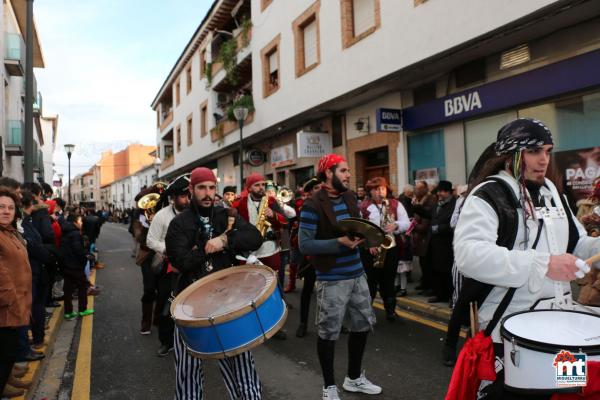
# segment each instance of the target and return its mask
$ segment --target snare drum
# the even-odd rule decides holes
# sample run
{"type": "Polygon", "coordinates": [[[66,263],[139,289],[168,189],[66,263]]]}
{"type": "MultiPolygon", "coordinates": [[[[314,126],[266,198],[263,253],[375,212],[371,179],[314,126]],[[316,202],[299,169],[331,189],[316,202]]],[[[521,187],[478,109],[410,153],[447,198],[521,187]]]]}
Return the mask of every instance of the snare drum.
{"type": "Polygon", "coordinates": [[[600,361],[600,315],[576,311],[554,310],[535,310],[515,313],[507,316],[502,320],[501,335],[503,340],[505,385],[506,389],[512,391],[534,394],[573,392],[579,392],[582,387],[571,387],[559,386],[557,379],[557,372],[554,362],[555,357],[562,349],[574,353],[585,353],[588,361],[600,361]]]}
{"type": "Polygon", "coordinates": [[[189,353],[196,357],[214,359],[229,357],[239,354],[259,345],[272,336],[284,325],[287,315],[287,309],[277,285],[276,273],[266,266],[240,266],[217,271],[191,284],[174,299],[171,305],[171,314],[186,345],[189,353]]]}

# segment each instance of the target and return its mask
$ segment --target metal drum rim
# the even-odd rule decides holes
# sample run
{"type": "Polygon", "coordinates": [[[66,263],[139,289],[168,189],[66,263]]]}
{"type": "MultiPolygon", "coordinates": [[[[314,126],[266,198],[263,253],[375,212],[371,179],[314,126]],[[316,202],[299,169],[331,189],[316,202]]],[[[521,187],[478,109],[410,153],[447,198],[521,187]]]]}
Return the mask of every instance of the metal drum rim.
{"type": "Polygon", "coordinates": [[[600,318],[598,315],[586,312],[574,310],[555,310],[546,309],[544,310],[528,310],[512,313],[504,317],[501,322],[501,328],[500,330],[501,338],[510,342],[513,338],[516,344],[523,348],[544,353],[554,354],[558,351],[563,350],[578,352],[581,350],[589,356],[594,355],[600,355],[600,345],[584,345],[576,346],[570,345],[550,344],[523,337],[510,332],[505,326],[505,321],[514,316],[526,313],[541,312],[566,312],[587,315],[597,318],[600,318]]]}
{"type": "Polygon", "coordinates": [[[196,358],[205,359],[221,359],[234,356],[250,350],[255,347],[263,343],[268,339],[275,335],[283,326],[287,319],[288,311],[285,303],[282,298],[283,308],[284,311],[279,321],[269,330],[264,335],[260,335],[254,339],[242,345],[230,350],[224,351],[226,352],[203,353],[192,350],[186,343],[185,346],[189,354],[196,358]]]}
{"type": "Polygon", "coordinates": [[[176,307],[184,301],[194,290],[210,281],[216,280],[230,273],[228,270],[231,268],[238,268],[264,270],[274,277],[272,284],[253,304],[257,307],[262,305],[274,292],[277,287],[277,283],[275,273],[269,267],[260,265],[242,265],[244,266],[230,267],[212,273],[191,284],[180,293],[176,297],[173,301],[170,308],[170,312],[173,319],[178,326],[187,327],[207,327],[234,320],[252,311],[253,307],[251,303],[235,311],[217,316],[211,318],[200,318],[192,320],[185,320],[177,318],[174,313],[176,307]]]}

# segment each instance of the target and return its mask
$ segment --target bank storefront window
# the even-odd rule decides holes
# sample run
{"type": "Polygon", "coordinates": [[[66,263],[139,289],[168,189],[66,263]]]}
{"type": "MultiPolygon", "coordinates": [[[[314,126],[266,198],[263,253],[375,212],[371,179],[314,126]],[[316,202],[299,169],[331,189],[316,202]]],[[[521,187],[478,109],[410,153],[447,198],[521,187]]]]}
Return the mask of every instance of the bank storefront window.
{"type": "Polygon", "coordinates": [[[437,169],[438,179],[442,180],[446,178],[444,139],[443,129],[428,132],[409,134],[407,138],[408,150],[409,176],[410,183],[414,183],[416,175],[419,171],[437,169]]]}
{"type": "Polygon", "coordinates": [[[478,159],[487,146],[496,141],[498,130],[507,123],[517,118],[516,110],[505,113],[491,116],[465,122],[465,146],[467,179],[478,159]]]}
{"type": "Polygon", "coordinates": [[[600,146],[600,92],[582,95],[557,100],[553,102],[531,107],[520,109],[518,115],[522,118],[534,118],[540,120],[549,127],[552,132],[556,151],[561,151],[600,146]]]}

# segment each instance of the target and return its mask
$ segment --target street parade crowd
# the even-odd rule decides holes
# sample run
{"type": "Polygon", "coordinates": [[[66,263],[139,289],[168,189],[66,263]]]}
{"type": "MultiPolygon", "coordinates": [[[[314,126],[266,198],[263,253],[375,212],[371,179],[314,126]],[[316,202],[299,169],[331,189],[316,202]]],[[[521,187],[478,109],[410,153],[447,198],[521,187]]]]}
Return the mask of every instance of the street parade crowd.
{"type": "MultiPolygon", "coordinates": [[[[525,312],[557,311],[551,322],[558,325],[563,314],[597,317],[590,326],[600,319],[600,260],[594,258],[600,251],[600,180],[596,181],[592,195],[573,213],[552,168],[552,133],[541,121],[517,118],[499,130],[497,140],[484,151],[464,186],[456,186],[442,179],[433,186],[422,180],[406,186],[396,196],[383,176],[373,177],[355,191],[350,186],[351,171],[344,157],[335,153],[323,156],[316,167],[317,175],[294,190],[278,186],[256,172],[246,177],[240,193],[234,185],[220,189],[213,171],[202,166],[171,181],[146,186],[135,198],[138,208],[111,213],[70,207],[39,185],[0,177],[0,387],[6,397],[16,396],[27,383],[19,379],[27,368],[25,362],[45,356],[36,350],[43,341],[48,308],[64,300],[65,319],[84,318],[95,311],[87,308],[87,296],[101,292],[89,282],[90,268],[104,268],[97,260],[96,240],[104,221],[129,222],[133,255],[142,275],[140,335],[158,330],[157,356],[164,357],[174,352],[176,374],[174,399],[203,399],[203,359],[217,359],[230,399],[262,399],[262,385],[251,349],[266,339],[291,340],[284,329],[286,293],[295,292],[298,279],[303,281],[300,298],[300,320],[293,322],[295,337],[302,338],[313,328],[318,335],[316,353],[322,372],[322,400],[341,399],[334,369],[335,343],[342,334],[347,338],[348,364],[341,386],[344,391],[376,395],[386,390],[366,377],[362,362],[370,333],[377,325],[372,303],[379,297],[385,309],[385,323],[395,323],[397,298],[409,295],[408,283],[420,278],[416,291],[433,303],[447,303],[452,313],[440,361],[454,368],[447,399],[566,399],[570,397],[530,380],[524,388],[514,374],[503,344],[507,333],[501,329],[501,318],[525,312]],[[250,311],[228,309],[259,275],[265,277],[264,299],[253,301],[250,311]],[[258,334],[247,345],[228,348],[228,343],[256,326],[243,319],[246,314],[258,317],[258,334]],[[284,305],[270,324],[260,303],[269,304],[272,295],[284,305]],[[458,353],[460,327],[471,325],[471,337],[458,353]],[[308,319],[312,293],[316,292],[316,320],[313,325],[308,319]],[[240,323],[241,329],[226,331],[226,324],[240,323]],[[580,286],[578,298],[573,299],[572,287],[580,286]],[[475,358],[479,373],[469,371],[475,358]],[[73,311],[73,297],[78,298],[78,312],[73,311]],[[243,270],[249,274],[235,285],[243,270]],[[468,353],[475,342],[478,350],[468,353]]],[[[586,396],[600,395],[600,360],[588,356],[586,396]]],[[[586,338],[595,332],[582,332],[586,338]]]]}

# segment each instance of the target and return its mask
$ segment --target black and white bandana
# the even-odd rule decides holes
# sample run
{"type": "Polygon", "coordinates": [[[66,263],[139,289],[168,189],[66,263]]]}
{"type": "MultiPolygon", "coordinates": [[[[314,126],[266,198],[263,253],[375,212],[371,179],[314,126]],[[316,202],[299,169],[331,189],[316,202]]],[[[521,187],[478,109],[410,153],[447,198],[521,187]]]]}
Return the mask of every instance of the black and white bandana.
{"type": "Polygon", "coordinates": [[[537,119],[521,118],[510,122],[501,128],[498,133],[495,145],[495,150],[497,155],[508,154],[529,149],[536,149],[548,144],[553,144],[552,135],[550,129],[537,119]]]}

